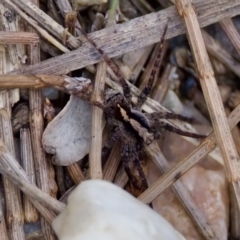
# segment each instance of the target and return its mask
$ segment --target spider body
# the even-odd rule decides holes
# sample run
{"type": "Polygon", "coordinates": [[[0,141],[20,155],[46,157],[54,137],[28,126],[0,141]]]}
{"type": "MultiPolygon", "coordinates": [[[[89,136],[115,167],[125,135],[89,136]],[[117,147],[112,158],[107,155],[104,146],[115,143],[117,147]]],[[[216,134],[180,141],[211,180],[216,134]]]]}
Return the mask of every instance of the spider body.
{"type": "Polygon", "coordinates": [[[150,144],[155,140],[160,138],[160,129],[163,128],[181,135],[197,138],[205,137],[205,136],[185,131],[182,130],[160,119],[176,119],[185,121],[189,121],[189,118],[184,117],[184,116],[169,112],[155,112],[150,114],[142,112],[141,108],[151,91],[151,90],[155,76],[160,65],[161,54],[161,50],[167,29],[167,25],[163,32],[158,52],[147,84],[142,91],[138,98],[137,104],[133,106],[131,102],[131,91],[129,85],[122,75],[116,64],[99,48],[96,45],[92,40],[88,38],[87,34],[83,30],[83,33],[88,40],[94,47],[102,57],[103,59],[112,70],[119,80],[123,90],[123,93],[114,93],[106,94],[108,96],[103,104],[99,103],[95,103],[95,105],[101,108],[104,112],[107,123],[114,126],[113,131],[109,139],[103,148],[103,157],[118,139],[121,143],[121,156],[124,167],[132,186],[138,190],[143,191],[148,188],[148,186],[144,172],[141,166],[139,157],[143,150],[144,144],[150,144]]]}

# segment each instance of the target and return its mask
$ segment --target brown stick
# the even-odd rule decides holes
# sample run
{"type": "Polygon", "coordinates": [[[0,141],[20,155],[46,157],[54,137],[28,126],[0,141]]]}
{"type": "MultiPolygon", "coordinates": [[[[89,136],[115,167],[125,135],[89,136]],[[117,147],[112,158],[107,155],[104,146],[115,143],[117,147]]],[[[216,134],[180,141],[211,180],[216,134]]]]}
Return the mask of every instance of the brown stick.
{"type": "MultiPolygon", "coordinates": [[[[137,18],[123,24],[119,24],[110,28],[102,30],[89,34],[89,38],[95,41],[109,57],[113,57],[158,42],[163,32],[163,28],[168,24],[168,31],[166,35],[166,39],[183,34],[185,30],[184,26],[180,19],[175,6],[173,6],[159,12],[148,14],[142,17],[137,18]]],[[[47,60],[35,65],[27,67],[23,69],[14,72],[29,74],[66,74],[74,70],[82,68],[88,65],[94,64],[101,61],[101,56],[95,52],[97,51],[84,39],[82,39],[83,43],[82,47],[81,47],[76,50],[62,55],[53,59],[47,60]]],[[[207,1],[199,1],[195,4],[197,11],[200,15],[199,20],[201,28],[216,22],[225,17],[232,17],[240,13],[240,1],[225,1],[211,0],[211,2],[207,1]]]]}
{"type": "MultiPolygon", "coordinates": [[[[143,201],[145,203],[149,203],[151,202],[168,187],[174,182],[176,181],[176,176],[180,177],[182,175],[194,165],[211,152],[216,147],[217,143],[215,138],[215,134],[212,132],[195,150],[186,157],[183,159],[179,160],[177,164],[170,170],[168,171],[148,189],[142,194],[139,196],[139,200],[143,201]]],[[[231,113],[228,117],[228,123],[231,130],[240,120],[240,105],[238,105],[231,113]]],[[[148,146],[151,147],[151,145],[148,146]]]]}
{"type": "Polygon", "coordinates": [[[232,185],[234,190],[235,196],[237,200],[238,204],[238,209],[240,209],[240,167],[239,163],[240,161],[229,127],[224,110],[223,104],[221,98],[212,67],[210,63],[197,18],[195,11],[190,0],[177,0],[176,5],[179,13],[183,18],[186,25],[189,40],[195,60],[197,67],[199,79],[208,108],[212,122],[215,134],[222,153],[225,165],[227,178],[232,185]]]}
{"type": "MultiPolygon", "coordinates": [[[[35,200],[57,213],[61,213],[64,210],[65,206],[64,204],[51,197],[46,193],[42,191],[34,185],[30,183],[30,182],[27,175],[21,167],[14,157],[7,149],[3,142],[0,139],[0,172],[5,176],[6,176],[24,192],[28,197],[29,195],[31,202],[33,198],[35,200]]],[[[35,202],[34,205],[36,206],[35,202]]]]}
{"type": "Polygon", "coordinates": [[[0,89],[23,88],[31,88],[38,89],[48,87],[53,87],[70,94],[73,94],[81,98],[86,98],[86,100],[88,99],[92,90],[92,85],[90,80],[82,77],[78,78],[74,78],[66,76],[43,75],[35,75],[37,76],[29,75],[20,75],[7,74],[3,75],[0,75],[0,89]]]}
{"type": "Polygon", "coordinates": [[[240,35],[235,26],[231,18],[224,18],[220,23],[221,26],[229,38],[233,45],[237,51],[240,56],[240,35]]]}
{"type": "MultiPolygon", "coordinates": [[[[26,173],[29,177],[29,179],[32,184],[36,184],[35,170],[34,165],[32,148],[31,143],[30,133],[29,129],[20,129],[20,136],[21,154],[21,158],[22,166],[26,173]]],[[[24,215],[26,223],[27,222],[35,222],[37,221],[39,217],[38,213],[25,194],[23,197],[24,215]]]]}
{"type": "MultiPolygon", "coordinates": [[[[36,175],[37,184],[40,189],[44,192],[49,194],[54,191],[56,185],[54,177],[52,175],[53,168],[51,164],[48,160],[45,152],[42,146],[43,123],[42,108],[43,104],[42,99],[42,94],[40,90],[30,89],[29,91],[30,119],[30,127],[32,139],[32,145],[34,156],[36,175]]],[[[36,64],[40,62],[40,47],[39,43],[35,45],[31,44],[29,54],[30,64],[36,64]]],[[[40,218],[42,230],[45,238],[50,240],[54,240],[55,236],[50,225],[43,217],[40,218]]],[[[38,4],[39,4],[38,0],[32,0],[27,2],[35,9],[38,10],[38,4]]],[[[35,31],[34,29],[30,28],[30,31],[35,31]]]]}

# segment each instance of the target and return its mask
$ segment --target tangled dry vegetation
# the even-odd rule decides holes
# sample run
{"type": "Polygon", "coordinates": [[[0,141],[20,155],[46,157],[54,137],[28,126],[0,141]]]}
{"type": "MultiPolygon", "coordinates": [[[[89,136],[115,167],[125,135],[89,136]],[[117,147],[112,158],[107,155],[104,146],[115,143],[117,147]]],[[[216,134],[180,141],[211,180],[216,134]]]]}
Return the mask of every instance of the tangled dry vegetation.
{"type": "Polygon", "coordinates": [[[114,145],[108,157],[102,162],[101,156],[102,148],[111,130],[109,126],[104,126],[102,110],[90,103],[102,102],[105,88],[121,91],[118,79],[100,55],[84,35],[81,29],[116,63],[130,86],[133,96],[132,101],[136,104],[136,99],[148,79],[158,51],[160,38],[167,24],[167,31],[162,51],[162,63],[154,84],[152,93],[142,108],[147,114],[156,111],[171,111],[195,119],[193,124],[171,121],[172,124],[184,130],[208,135],[203,141],[177,136],[163,131],[161,140],[145,146],[146,152],[142,159],[142,165],[147,177],[149,188],[137,197],[145,203],[152,203],[154,209],[160,213],[169,221],[188,239],[240,239],[240,162],[239,157],[240,147],[238,122],[240,118],[240,34],[240,2],[236,0],[227,1],[211,0],[163,0],[120,0],[118,5],[114,0],[111,6],[103,0],[82,1],[54,0],[0,0],[0,55],[1,59],[0,92],[0,133],[1,137],[0,160],[0,172],[2,176],[0,194],[3,200],[0,227],[1,239],[55,239],[50,224],[57,214],[64,210],[66,197],[73,187],[85,179],[103,179],[113,182],[129,191],[133,191],[129,185],[127,176],[120,160],[119,143],[114,145]],[[20,188],[24,194],[21,202],[20,188]]]}

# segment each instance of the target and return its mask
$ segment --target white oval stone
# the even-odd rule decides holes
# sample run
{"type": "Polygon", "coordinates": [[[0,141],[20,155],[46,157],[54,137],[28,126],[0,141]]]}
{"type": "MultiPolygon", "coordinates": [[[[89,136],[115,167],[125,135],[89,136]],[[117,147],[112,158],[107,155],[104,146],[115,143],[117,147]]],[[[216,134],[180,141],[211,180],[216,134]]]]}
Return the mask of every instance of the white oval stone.
{"type": "Polygon", "coordinates": [[[173,228],[169,222],[148,206],[138,200],[125,191],[110,182],[99,180],[89,180],[81,183],[71,194],[68,199],[68,203],[66,208],[53,222],[53,228],[60,240],[128,240],[184,240],[185,238],[173,228]]]}

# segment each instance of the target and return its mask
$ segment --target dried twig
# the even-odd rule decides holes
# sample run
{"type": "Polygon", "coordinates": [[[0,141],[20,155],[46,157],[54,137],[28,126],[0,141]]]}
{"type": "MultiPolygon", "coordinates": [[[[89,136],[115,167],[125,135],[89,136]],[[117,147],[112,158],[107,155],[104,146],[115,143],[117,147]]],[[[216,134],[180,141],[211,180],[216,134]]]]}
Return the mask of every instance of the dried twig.
{"type": "Polygon", "coordinates": [[[3,75],[0,75],[0,89],[23,88],[32,88],[37,89],[49,87],[53,87],[70,94],[73,94],[83,99],[88,100],[89,100],[90,94],[92,91],[92,85],[90,80],[82,77],[78,78],[73,78],[66,76],[43,75],[35,75],[37,76],[29,75],[20,75],[7,74],[3,75]]]}
{"type": "MultiPolygon", "coordinates": [[[[32,145],[34,156],[34,163],[36,172],[36,176],[37,184],[41,190],[47,193],[53,193],[56,185],[54,177],[52,174],[54,172],[53,168],[51,164],[48,160],[45,152],[42,146],[43,123],[42,108],[43,103],[42,102],[42,95],[41,91],[33,89],[29,89],[30,120],[30,125],[32,140],[32,145]]],[[[39,43],[35,45],[31,44],[29,54],[30,64],[37,64],[40,60],[40,47],[39,43]]],[[[56,239],[50,225],[42,216],[40,219],[43,233],[46,239],[56,239]]],[[[32,0],[32,2],[28,1],[28,2],[34,9],[38,9],[38,1],[32,0]]],[[[31,32],[36,30],[30,28],[31,32]]]]}
{"type": "MultiPolygon", "coordinates": [[[[184,207],[198,228],[201,233],[205,238],[206,239],[217,239],[211,227],[208,223],[204,216],[201,212],[188,192],[182,183],[181,180],[177,180],[179,181],[174,182],[172,188],[173,191],[184,207]]],[[[151,157],[155,164],[160,170],[160,171],[164,173],[165,172],[170,168],[168,162],[165,158],[160,149],[157,143],[158,142],[153,142],[149,148],[149,146],[145,146],[147,151],[151,156],[151,157]]],[[[175,181],[177,178],[176,176],[175,181]]]]}
{"type": "MultiPolygon", "coordinates": [[[[9,232],[10,239],[16,239],[23,240],[24,238],[24,232],[23,227],[24,219],[20,193],[19,189],[15,186],[9,180],[4,177],[3,179],[6,202],[6,220],[9,232]]],[[[14,148],[14,144],[12,132],[11,121],[8,112],[4,109],[0,109],[0,134],[1,138],[5,143],[8,147],[11,152],[11,153],[14,157],[15,152],[14,148]]]]}
{"type": "Polygon", "coordinates": [[[233,45],[237,51],[240,56],[240,35],[233,23],[232,19],[230,18],[226,18],[221,21],[220,20],[220,24],[223,29],[229,38],[233,45]]]}
{"type": "MultiPolygon", "coordinates": [[[[195,150],[186,157],[183,159],[179,160],[177,164],[170,170],[168,171],[148,189],[141,195],[139,197],[140,200],[146,203],[150,203],[169,186],[174,182],[182,175],[193,166],[212,151],[216,146],[217,144],[214,133],[211,133],[195,150]],[[177,179],[176,178],[177,175],[177,179]]],[[[232,112],[228,117],[228,123],[230,128],[232,129],[240,120],[240,105],[238,105],[232,112]]],[[[151,148],[151,145],[148,146],[151,148]]]]}
{"type": "MultiPolygon", "coordinates": [[[[102,165],[101,161],[102,143],[102,139],[103,111],[97,107],[92,106],[92,123],[91,144],[89,156],[90,172],[89,171],[90,177],[90,178],[97,179],[102,179],[102,165]]],[[[103,95],[104,93],[105,82],[107,66],[105,62],[103,62],[98,64],[97,68],[97,72],[95,80],[95,84],[94,91],[92,95],[92,99],[94,102],[97,101],[102,102],[104,97],[103,95]]]]}
{"type": "MultiPolygon", "coordinates": [[[[21,129],[20,132],[21,155],[21,158],[22,166],[28,176],[29,180],[32,184],[36,184],[35,172],[34,165],[32,148],[31,143],[30,133],[29,129],[21,129]]],[[[26,223],[27,222],[34,222],[38,220],[38,213],[34,207],[29,201],[26,196],[25,194],[23,197],[24,214],[26,223]]]]}
{"type": "Polygon", "coordinates": [[[77,185],[84,180],[85,180],[85,178],[81,169],[77,163],[74,163],[68,166],[67,167],[69,174],[71,177],[74,183],[77,185]]]}
{"type": "Polygon", "coordinates": [[[128,177],[123,166],[123,164],[117,173],[116,176],[114,180],[114,184],[118,185],[119,187],[124,188],[124,187],[127,183],[128,181],[128,177]]]}
{"type": "Polygon", "coordinates": [[[190,0],[177,0],[176,5],[179,13],[183,18],[186,25],[188,38],[191,45],[193,55],[195,60],[198,73],[199,79],[208,108],[216,138],[222,153],[223,159],[225,164],[226,176],[231,186],[232,190],[232,202],[236,205],[237,209],[236,211],[232,211],[232,214],[237,214],[240,209],[240,161],[231,133],[226,117],[222,101],[211,64],[210,63],[197,18],[195,11],[190,0]]]}
{"type": "Polygon", "coordinates": [[[2,174],[8,178],[15,184],[26,194],[37,209],[39,210],[41,205],[39,203],[40,203],[50,209],[57,213],[61,213],[64,210],[65,206],[64,204],[51,197],[46,193],[42,191],[30,182],[27,175],[21,167],[14,157],[8,150],[2,141],[0,139],[0,170],[1,174],[2,174]],[[36,202],[32,201],[32,200],[39,201],[37,205],[36,202]]]}
{"type": "Polygon", "coordinates": [[[24,19],[40,33],[44,38],[50,42],[56,47],[62,51],[65,52],[69,52],[69,50],[64,46],[60,43],[54,38],[46,31],[37,25],[36,22],[29,17],[15,5],[10,1],[8,0],[4,0],[4,4],[15,11],[24,19]]]}
{"type": "Polygon", "coordinates": [[[111,150],[111,153],[110,153],[108,158],[104,166],[103,171],[103,179],[112,182],[116,174],[119,164],[121,160],[120,144],[119,143],[115,143],[111,150]]]}
{"type": "Polygon", "coordinates": [[[15,32],[0,31],[0,43],[3,44],[35,44],[33,43],[39,42],[39,37],[38,35],[34,33],[24,32],[15,32]]]}
{"type": "MultiPolygon", "coordinates": [[[[74,38],[71,34],[66,32],[64,28],[56,22],[50,17],[45,13],[37,7],[29,0],[24,1],[20,0],[15,1],[15,0],[10,1],[8,0],[3,0],[3,2],[7,4],[5,5],[10,5],[11,3],[12,8],[16,3],[16,7],[17,6],[23,10],[39,23],[41,25],[45,27],[49,32],[55,36],[60,40],[63,40],[63,35],[67,33],[68,41],[68,45],[72,46],[73,48],[77,48],[81,45],[78,39],[74,38]]],[[[20,12],[19,10],[18,13],[20,12]]]]}
{"type": "Polygon", "coordinates": [[[228,51],[223,48],[214,38],[209,35],[206,31],[202,30],[202,34],[206,45],[207,50],[209,53],[210,54],[223,63],[230,69],[238,76],[240,77],[240,63],[233,58],[228,52],[228,51]]]}
{"type": "MultiPolygon", "coordinates": [[[[158,42],[163,32],[164,26],[168,25],[168,30],[166,35],[166,39],[183,34],[185,31],[184,26],[179,17],[175,7],[173,6],[158,12],[149,14],[130,21],[123,24],[121,24],[89,34],[89,37],[97,43],[109,57],[114,57],[133,50],[158,42]]],[[[101,57],[91,45],[86,39],[82,38],[83,45],[79,49],[62,55],[53,59],[47,60],[35,65],[27,67],[23,69],[15,71],[15,72],[27,74],[66,74],[72,71],[101,61],[101,57]]],[[[226,1],[220,2],[217,0],[213,0],[210,2],[201,1],[196,4],[196,8],[200,15],[199,20],[201,27],[214,23],[227,16],[232,17],[239,13],[240,3],[237,1],[226,1]]]]}

